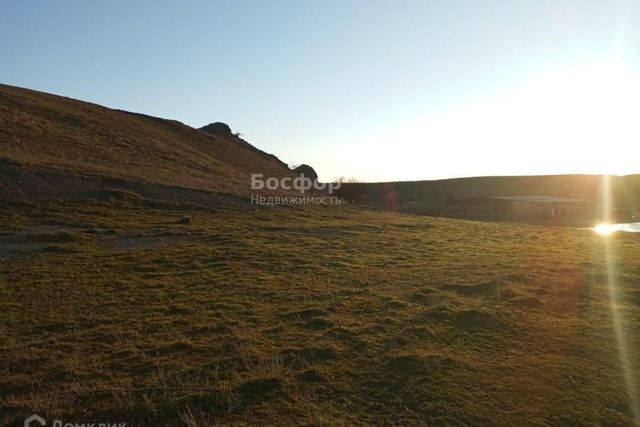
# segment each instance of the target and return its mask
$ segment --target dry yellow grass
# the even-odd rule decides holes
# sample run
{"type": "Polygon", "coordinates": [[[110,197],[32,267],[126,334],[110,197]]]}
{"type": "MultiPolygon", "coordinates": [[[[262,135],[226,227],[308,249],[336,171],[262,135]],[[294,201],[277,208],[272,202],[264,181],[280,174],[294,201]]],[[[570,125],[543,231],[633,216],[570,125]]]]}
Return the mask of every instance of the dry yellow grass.
{"type": "Polygon", "coordinates": [[[611,240],[616,287],[614,305],[608,287],[603,238],[585,230],[444,220],[336,207],[297,209],[216,209],[149,206],[139,202],[10,205],[0,212],[1,275],[2,315],[0,319],[0,423],[18,424],[31,412],[77,422],[96,420],[126,421],[133,425],[557,425],[633,425],[627,385],[621,366],[612,315],[614,309],[622,323],[631,377],[638,384],[640,336],[640,247],[637,235],[615,235],[611,240]],[[183,214],[193,216],[192,225],[176,224],[183,214]]]}

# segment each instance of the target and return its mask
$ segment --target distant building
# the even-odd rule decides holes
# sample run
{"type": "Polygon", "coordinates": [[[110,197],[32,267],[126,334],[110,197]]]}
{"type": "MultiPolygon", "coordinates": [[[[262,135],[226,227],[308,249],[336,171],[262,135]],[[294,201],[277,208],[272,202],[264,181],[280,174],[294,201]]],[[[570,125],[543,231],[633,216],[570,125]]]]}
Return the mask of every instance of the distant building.
{"type": "Polygon", "coordinates": [[[443,216],[472,219],[496,220],[543,223],[575,224],[588,223],[594,219],[594,210],[593,203],[587,200],[552,196],[491,196],[462,199],[455,199],[447,202],[443,212],[443,216]]]}

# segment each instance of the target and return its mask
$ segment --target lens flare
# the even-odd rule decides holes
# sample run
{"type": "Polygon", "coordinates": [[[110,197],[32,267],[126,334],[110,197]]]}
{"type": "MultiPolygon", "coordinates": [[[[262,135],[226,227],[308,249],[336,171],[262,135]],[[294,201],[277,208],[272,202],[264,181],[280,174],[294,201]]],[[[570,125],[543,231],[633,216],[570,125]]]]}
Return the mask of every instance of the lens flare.
{"type": "MultiPolygon", "coordinates": [[[[617,280],[619,274],[616,270],[616,262],[617,256],[613,239],[603,239],[606,270],[607,287],[612,321],[620,365],[621,372],[624,378],[631,415],[636,424],[640,424],[640,406],[638,396],[638,390],[635,378],[635,373],[632,366],[626,333],[627,324],[623,315],[619,301],[620,290],[617,280]]],[[[602,214],[606,222],[595,227],[594,230],[604,235],[608,235],[620,229],[610,223],[612,207],[612,197],[610,176],[606,175],[602,177],[602,214]]]]}

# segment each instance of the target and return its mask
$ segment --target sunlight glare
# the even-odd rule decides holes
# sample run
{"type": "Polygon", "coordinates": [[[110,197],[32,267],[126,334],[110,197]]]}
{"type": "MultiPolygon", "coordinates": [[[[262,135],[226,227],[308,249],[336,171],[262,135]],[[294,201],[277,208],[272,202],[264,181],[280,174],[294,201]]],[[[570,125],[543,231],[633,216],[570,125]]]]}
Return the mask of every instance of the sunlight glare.
{"type": "Polygon", "coordinates": [[[348,146],[353,153],[368,152],[368,161],[353,173],[362,179],[385,180],[439,178],[462,176],[575,173],[596,174],[630,174],[637,170],[637,161],[629,152],[640,136],[636,113],[640,107],[640,73],[622,60],[614,58],[608,61],[571,65],[539,73],[501,90],[442,109],[409,118],[388,128],[378,129],[370,134],[354,135],[342,147],[348,146]],[[499,162],[478,162],[487,156],[499,158],[499,162]],[[590,147],[604,147],[596,151],[590,147]]]}
{"type": "Polygon", "coordinates": [[[597,225],[592,229],[597,233],[603,235],[609,235],[616,231],[618,231],[618,229],[615,225],[607,223],[602,223],[597,225]]]}

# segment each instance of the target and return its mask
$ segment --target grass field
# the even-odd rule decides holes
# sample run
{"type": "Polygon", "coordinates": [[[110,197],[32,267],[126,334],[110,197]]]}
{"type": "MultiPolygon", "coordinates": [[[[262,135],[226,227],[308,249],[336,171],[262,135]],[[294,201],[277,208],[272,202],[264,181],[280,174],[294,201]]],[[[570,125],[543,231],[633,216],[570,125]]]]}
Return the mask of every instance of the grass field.
{"type": "Polygon", "coordinates": [[[332,206],[300,209],[213,209],[178,207],[152,207],[133,202],[52,204],[7,204],[0,213],[0,424],[19,425],[31,412],[67,422],[125,421],[132,425],[327,425],[576,425],[633,426],[633,402],[640,394],[640,235],[616,235],[607,239],[587,230],[445,220],[332,206]],[[178,223],[183,214],[192,216],[192,224],[178,223]]]}

